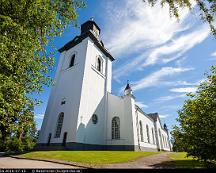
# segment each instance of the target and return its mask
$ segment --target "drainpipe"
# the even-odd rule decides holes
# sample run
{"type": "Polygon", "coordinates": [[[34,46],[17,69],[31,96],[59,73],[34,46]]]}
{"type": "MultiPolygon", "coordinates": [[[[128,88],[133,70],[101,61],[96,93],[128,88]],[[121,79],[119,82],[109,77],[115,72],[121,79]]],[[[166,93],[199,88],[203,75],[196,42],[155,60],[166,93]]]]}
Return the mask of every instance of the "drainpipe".
{"type": "Polygon", "coordinates": [[[141,150],[139,137],[139,128],[138,123],[139,125],[138,120],[138,111],[137,113],[138,109],[137,107],[135,111],[136,115],[136,121],[137,131],[138,145],[140,152],[141,150]]]}
{"type": "Polygon", "coordinates": [[[108,121],[107,123],[108,116],[107,118],[108,114],[108,105],[109,107],[108,99],[107,84],[107,79],[108,71],[107,67],[108,69],[108,57],[106,57],[105,70],[105,75],[104,90],[104,98],[105,96],[104,101],[104,112],[105,118],[104,116],[105,121],[104,128],[105,126],[104,131],[104,144],[102,145],[105,145],[106,150],[107,148],[107,127],[108,121]]]}

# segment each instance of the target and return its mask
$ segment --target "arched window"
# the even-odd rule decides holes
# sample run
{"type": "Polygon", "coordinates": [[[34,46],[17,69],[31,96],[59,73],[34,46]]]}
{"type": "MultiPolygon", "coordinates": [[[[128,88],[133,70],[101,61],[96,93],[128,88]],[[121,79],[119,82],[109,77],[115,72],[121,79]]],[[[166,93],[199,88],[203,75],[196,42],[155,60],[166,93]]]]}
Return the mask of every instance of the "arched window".
{"type": "Polygon", "coordinates": [[[162,133],[162,146],[164,146],[164,137],[162,133]]]}
{"type": "Polygon", "coordinates": [[[97,60],[96,65],[96,69],[100,72],[102,72],[102,59],[99,57],[97,57],[97,58],[96,62],[97,60]]]}
{"type": "Polygon", "coordinates": [[[112,120],[112,139],[120,139],[120,121],[119,117],[114,117],[112,120]]]}
{"type": "Polygon", "coordinates": [[[70,61],[69,68],[73,66],[74,66],[75,58],[75,54],[73,54],[70,61]]]}
{"type": "Polygon", "coordinates": [[[165,147],[169,147],[167,145],[167,140],[165,135],[164,137],[165,147]]]}
{"type": "Polygon", "coordinates": [[[148,125],[147,124],[146,126],[147,136],[147,140],[149,144],[150,142],[149,129],[148,125]]]}
{"type": "Polygon", "coordinates": [[[93,114],[92,118],[92,122],[93,124],[97,124],[98,120],[98,116],[95,114],[93,114]]]}
{"type": "Polygon", "coordinates": [[[141,142],[145,141],[144,140],[143,135],[143,128],[141,120],[139,123],[140,127],[140,134],[141,142]]]}
{"type": "Polygon", "coordinates": [[[62,111],[59,115],[57,123],[56,131],[55,136],[55,138],[59,138],[61,133],[62,126],[63,124],[64,114],[62,111]]]}
{"type": "Polygon", "coordinates": [[[152,134],[153,144],[155,144],[155,137],[154,132],[154,128],[152,128],[152,134]]]}

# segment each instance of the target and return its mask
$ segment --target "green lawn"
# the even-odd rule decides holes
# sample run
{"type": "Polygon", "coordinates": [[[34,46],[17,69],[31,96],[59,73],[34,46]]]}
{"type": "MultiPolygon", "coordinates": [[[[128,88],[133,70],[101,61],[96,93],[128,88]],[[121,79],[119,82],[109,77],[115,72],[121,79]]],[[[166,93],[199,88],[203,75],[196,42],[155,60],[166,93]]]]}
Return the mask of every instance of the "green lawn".
{"type": "Polygon", "coordinates": [[[175,161],[176,168],[205,168],[204,164],[196,160],[195,160],[191,157],[186,157],[186,152],[177,152],[175,153],[170,153],[169,156],[171,159],[175,161]]]}
{"type": "Polygon", "coordinates": [[[91,164],[107,164],[114,163],[131,161],[143,156],[147,156],[155,154],[159,154],[159,152],[155,152],[149,151],[142,152],[116,151],[40,151],[36,152],[30,152],[25,154],[19,155],[25,157],[32,158],[36,158],[55,159],[62,160],[72,162],[77,162],[91,164]]]}

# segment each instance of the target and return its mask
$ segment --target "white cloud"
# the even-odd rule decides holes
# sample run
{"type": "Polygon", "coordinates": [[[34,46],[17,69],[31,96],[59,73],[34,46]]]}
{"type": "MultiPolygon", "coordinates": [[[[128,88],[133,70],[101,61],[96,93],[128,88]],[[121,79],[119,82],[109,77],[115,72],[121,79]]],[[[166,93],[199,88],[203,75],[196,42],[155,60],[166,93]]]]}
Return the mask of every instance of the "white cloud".
{"type": "Polygon", "coordinates": [[[201,80],[197,82],[192,82],[194,83],[185,81],[177,80],[179,81],[160,81],[160,87],[161,85],[172,86],[193,86],[198,85],[201,80]]]}
{"type": "Polygon", "coordinates": [[[141,108],[148,108],[148,106],[142,102],[136,102],[137,105],[141,108]]]}
{"type": "Polygon", "coordinates": [[[187,96],[184,94],[180,94],[182,95],[175,95],[163,96],[156,99],[155,101],[159,101],[159,102],[163,101],[167,101],[174,100],[178,98],[183,98],[187,96]]]}
{"type": "Polygon", "coordinates": [[[193,68],[180,68],[168,67],[164,67],[159,70],[153,73],[148,76],[143,78],[140,80],[136,82],[134,82],[134,86],[132,88],[134,91],[137,90],[153,86],[158,86],[156,85],[160,84],[160,81],[163,77],[168,76],[172,76],[172,75],[188,71],[193,70],[193,68]]]}
{"type": "MultiPolygon", "coordinates": [[[[117,82],[119,77],[127,75],[136,70],[142,70],[142,68],[149,65],[153,65],[157,63],[163,63],[165,64],[176,59],[178,59],[187,51],[203,41],[208,36],[209,32],[208,27],[199,27],[193,28],[194,30],[190,30],[195,23],[191,14],[189,17],[189,10],[179,8],[180,16],[180,21],[178,22],[175,17],[170,18],[168,6],[164,6],[162,9],[160,4],[156,4],[153,8],[146,3],[144,3],[140,0],[133,0],[135,1],[125,0],[119,1],[113,0],[109,0],[105,6],[103,18],[105,22],[105,26],[103,34],[107,49],[109,49],[116,59],[125,58],[124,63],[120,66],[114,66],[113,77],[117,82]],[[186,32],[182,33],[182,31],[188,31],[192,33],[186,32]]],[[[193,2],[192,7],[195,7],[195,2],[193,2]]]]}
{"type": "Polygon", "coordinates": [[[133,57],[133,59],[129,61],[115,69],[114,68],[113,74],[113,78],[116,80],[118,80],[119,77],[124,76],[128,74],[130,74],[131,71],[139,70],[139,68],[141,68],[140,64],[142,64],[144,60],[148,55],[147,53],[142,53],[144,54],[141,54],[137,57],[133,57]]]}
{"type": "Polygon", "coordinates": [[[186,52],[190,49],[194,47],[196,45],[200,43],[207,38],[210,32],[208,27],[206,26],[202,26],[202,27],[195,31],[188,34],[183,35],[167,44],[158,48],[154,49],[150,54],[146,60],[143,64],[143,66],[153,65],[159,61],[162,61],[162,63],[166,63],[174,60],[180,57],[186,52]]]}
{"type": "Polygon", "coordinates": [[[216,51],[211,54],[212,57],[216,57],[216,51]]]}
{"type": "Polygon", "coordinates": [[[188,34],[186,34],[177,38],[170,42],[160,47],[153,49],[150,51],[142,53],[137,57],[134,58],[125,64],[118,68],[114,70],[113,75],[114,75],[114,79],[118,79],[118,78],[127,74],[132,71],[139,69],[142,69],[143,67],[153,65],[157,63],[161,63],[165,64],[169,62],[179,58],[186,52],[198,44],[205,40],[208,36],[210,32],[208,27],[204,26],[202,26],[202,27],[195,31],[188,34]]]}
{"type": "Polygon", "coordinates": [[[184,88],[173,88],[169,90],[172,92],[185,93],[194,92],[198,89],[195,87],[186,87],[184,88]]]}
{"type": "Polygon", "coordinates": [[[108,1],[105,12],[105,18],[107,22],[105,29],[105,40],[108,44],[107,46],[114,55],[114,56],[118,56],[122,54],[134,52],[147,47],[151,47],[160,45],[170,40],[177,33],[185,30],[189,28],[189,24],[184,24],[184,20],[187,16],[189,12],[187,9],[180,9],[180,22],[177,22],[176,18],[170,18],[169,9],[166,5],[162,8],[158,2],[154,7],[152,7],[146,3],[144,3],[140,0],[132,0],[134,1],[126,0],[122,0],[122,4],[116,5],[116,1],[108,1]]]}
{"type": "Polygon", "coordinates": [[[166,118],[170,116],[169,114],[160,115],[159,113],[159,117],[162,118],[166,118]]]}
{"type": "Polygon", "coordinates": [[[36,113],[35,118],[38,119],[42,120],[44,118],[44,114],[37,114],[36,113]]]}

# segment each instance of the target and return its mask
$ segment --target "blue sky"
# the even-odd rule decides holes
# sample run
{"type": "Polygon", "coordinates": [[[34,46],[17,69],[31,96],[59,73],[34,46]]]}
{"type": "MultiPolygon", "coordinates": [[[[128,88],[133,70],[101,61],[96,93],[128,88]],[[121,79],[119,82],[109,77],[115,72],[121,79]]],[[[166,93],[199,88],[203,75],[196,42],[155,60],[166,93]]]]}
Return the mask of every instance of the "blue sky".
{"type": "MultiPolygon", "coordinates": [[[[208,70],[211,65],[216,65],[216,47],[215,40],[211,34],[208,25],[201,22],[197,12],[195,3],[193,13],[185,9],[180,9],[180,19],[179,23],[175,18],[170,18],[168,7],[161,8],[161,6],[156,4],[153,8],[145,4],[140,0],[123,0],[119,1],[113,0],[93,0],[95,1],[86,0],[87,8],[78,10],[78,21],[80,25],[92,17],[101,29],[101,38],[104,42],[105,46],[116,59],[113,63],[113,71],[112,92],[116,95],[121,95],[128,79],[130,82],[138,105],[147,113],[154,112],[159,112],[162,123],[166,123],[170,130],[176,124],[177,110],[181,108],[184,102],[187,98],[186,93],[191,92],[195,92],[197,84],[204,79],[204,73],[208,70]]],[[[39,106],[35,107],[35,117],[38,129],[40,129],[43,117],[51,90],[51,87],[45,87],[44,92],[39,94],[33,96],[40,99],[44,102],[39,106]]],[[[80,34],[80,29],[69,25],[61,37],[54,38],[54,44],[58,49],[76,36],[80,34]]],[[[59,53],[55,52],[55,59],[56,63],[50,75],[54,77],[59,58],[59,53]]]]}

